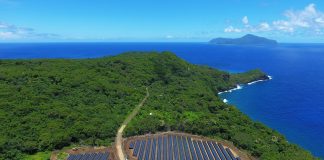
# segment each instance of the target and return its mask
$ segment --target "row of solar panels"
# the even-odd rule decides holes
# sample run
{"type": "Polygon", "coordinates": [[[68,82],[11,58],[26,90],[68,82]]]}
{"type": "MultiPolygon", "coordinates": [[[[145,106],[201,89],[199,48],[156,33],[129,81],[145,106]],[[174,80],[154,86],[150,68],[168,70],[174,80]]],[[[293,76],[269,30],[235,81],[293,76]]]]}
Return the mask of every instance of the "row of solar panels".
{"type": "Polygon", "coordinates": [[[140,140],[130,142],[129,149],[133,149],[133,154],[131,155],[139,160],[240,160],[240,158],[235,156],[229,148],[225,148],[222,144],[211,141],[206,141],[194,140],[193,141],[191,137],[175,135],[168,135],[164,136],[161,136],[140,140]]]}
{"type": "Polygon", "coordinates": [[[108,160],[109,156],[109,153],[107,152],[103,153],[94,153],[78,154],[70,154],[67,159],[68,160],[108,160]]]}

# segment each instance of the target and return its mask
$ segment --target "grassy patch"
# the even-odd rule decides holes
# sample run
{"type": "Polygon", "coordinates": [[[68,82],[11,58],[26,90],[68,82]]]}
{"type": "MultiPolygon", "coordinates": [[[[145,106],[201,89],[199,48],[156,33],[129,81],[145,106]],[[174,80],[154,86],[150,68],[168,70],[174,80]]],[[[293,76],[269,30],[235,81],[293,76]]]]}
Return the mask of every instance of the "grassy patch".
{"type": "Polygon", "coordinates": [[[50,160],[51,152],[49,151],[45,151],[47,152],[39,152],[33,155],[29,155],[24,158],[26,160],[50,160]]]}

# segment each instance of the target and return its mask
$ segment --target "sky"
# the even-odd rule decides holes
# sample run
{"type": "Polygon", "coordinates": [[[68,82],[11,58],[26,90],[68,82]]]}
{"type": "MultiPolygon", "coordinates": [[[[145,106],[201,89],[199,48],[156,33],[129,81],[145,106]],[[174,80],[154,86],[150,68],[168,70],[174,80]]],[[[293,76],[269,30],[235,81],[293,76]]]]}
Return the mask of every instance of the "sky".
{"type": "Polygon", "coordinates": [[[274,39],[286,43],[324,43],[324,0],[318,0],[200,0],[41,0],[0,0],[0,42],[205,42],[217,37],[239,37],[249,33],[274,39]]]}

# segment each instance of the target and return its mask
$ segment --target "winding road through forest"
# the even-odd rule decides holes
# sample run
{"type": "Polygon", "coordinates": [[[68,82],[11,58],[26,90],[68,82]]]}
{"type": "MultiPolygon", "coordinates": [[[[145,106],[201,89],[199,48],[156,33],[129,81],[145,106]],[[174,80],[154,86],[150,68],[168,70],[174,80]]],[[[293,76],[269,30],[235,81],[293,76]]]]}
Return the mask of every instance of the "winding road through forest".
{"type": "Polygon", "coordinates": [[[127,125],[137,114],[148,98],[150,94],[149,93],[148,88],[146,88],[146,96],[144,98],[134,109],[126,118],[119,129],[118,130],[115,141],[116,145],[117,156],[119,160],[126,160],[127,155],[126,157],[124,150],[123,152],[123,132],[127,125]]]}

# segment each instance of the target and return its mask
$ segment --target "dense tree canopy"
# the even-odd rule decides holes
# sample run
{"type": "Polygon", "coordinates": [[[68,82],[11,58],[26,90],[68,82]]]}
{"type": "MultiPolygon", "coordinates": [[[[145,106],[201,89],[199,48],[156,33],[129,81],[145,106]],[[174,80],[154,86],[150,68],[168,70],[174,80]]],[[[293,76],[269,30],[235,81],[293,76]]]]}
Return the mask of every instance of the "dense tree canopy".
{"type": "Polygon", "coordinates": [[[122,54],[117,56],[94,59],[70,60],[65,59],[11,60],[0,60],[0,159],[22,159],[24,155],[44,151],[58,149],[71,144],[102,145],[109,145],[113,140],[118,127],[126,116],[145,95],[145,87],[149,87],[151,95],[146,104],[126,130],[128,136],[153,132],[171,130],[176,130],[213,137],[222,138],[234,142],[238,147],[246,150],[254,156],[264,159],[312,159],[311,154],[294,145],[288,143],[283,136],[259,123],[254,122],[234,107],[223,103],[217,95],[218,92],[234,87],[239,83],[245,83],[265,78],[265,74],[260,71],[256,70],[241,74],[231,74],[208,67],[192,65],[178,58],[174,54],[166,52],[162,53],[135,53],[122,54]]]}

